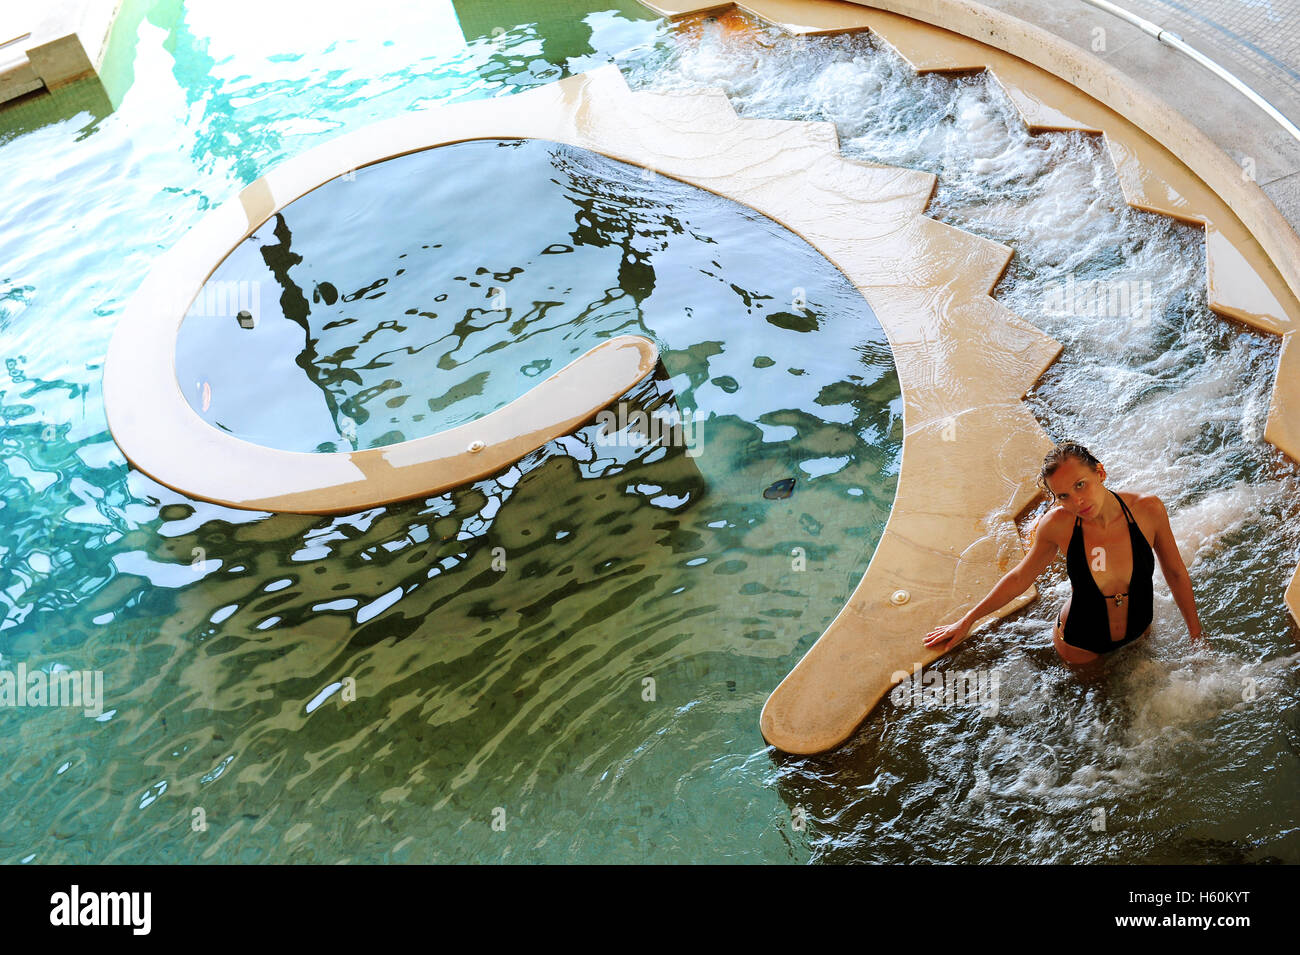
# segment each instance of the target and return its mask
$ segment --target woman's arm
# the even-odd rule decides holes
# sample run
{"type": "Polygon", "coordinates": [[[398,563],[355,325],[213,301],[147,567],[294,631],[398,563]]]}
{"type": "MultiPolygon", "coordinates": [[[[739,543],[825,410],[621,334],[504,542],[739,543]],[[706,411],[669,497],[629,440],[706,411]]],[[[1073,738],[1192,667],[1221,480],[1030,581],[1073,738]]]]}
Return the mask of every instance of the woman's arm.
{"type": "Polygon", "coordinates": [[[1154,549],[1166,581],[1187,626],[1191,641],[1196,642],[1202,638],[1202,630],[1195,604],[1191,582],[1173,535],[1166,508],[1157,496],[1149,494],[1150,508],[1156,519],[1156,531],[1154,549]]]}
{"type": "Polygon", "coordinates": [[[956,622],[950,625],[938,627],[925,637],[923,644],[928,647],[947,645],[954,646],[967,636],[971,627],[985,615],[995,611],[1026,590],[1044,571],[1060,549],[1050,534],[1044,532],[1048,515],[1043,515],[1036,526],[1030,550],[1018,565],[1002,577],[987,595],[956,622]]]}

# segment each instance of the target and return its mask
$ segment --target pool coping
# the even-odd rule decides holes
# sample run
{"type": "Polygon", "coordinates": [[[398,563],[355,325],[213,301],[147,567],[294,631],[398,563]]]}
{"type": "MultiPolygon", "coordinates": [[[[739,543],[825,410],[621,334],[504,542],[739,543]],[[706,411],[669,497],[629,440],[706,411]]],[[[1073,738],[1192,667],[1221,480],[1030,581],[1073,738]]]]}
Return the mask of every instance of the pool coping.
{"type": "MultiPolygon", "coordinates": [[[[1011,250],[924,216],[936,183],[933,175],[845,159],[833,123],[738,118],[723,90],[711,89],[675,94],[631,91],[617,65],[609,65],[510,96],[450,104],[384,121],[327,142],[278,167],[211,212],[156,263],[125,310],[109,348],[103,392],[111,432],[131,462],[163,483],[195,497],[194,487],[217,477],[243,488],[232,506],[266,508],[266,470],[290,459],[336,457],[273,451],[224,434],[202,420],[184,399],[174,373],[176,331],[191,300],[233,245],[291,199],[369,162],[465,139],[528,138],[571,144],[696,186],[751,207],[799,235],[841,270],[867,299],[889,340],[906,410],[901,473],[894,508],[863,582],[837,620],[861,619],[889,607],[889,621],[874,620],[871,646],[854,645],[846,662],[851,683],[868,691],[843,695],[834,711],[813,713],[821,727],[791,725],[796,735],[775,734],[783,749],[827,749],[849,735],[888,687],[899,655],[928,662],[941,654],[920,651],[916,632],[995,583],[1021,549],[1014,518],[1038,493],[1024,462],[1038,460],[1052,444],[1021,400],[1062,347],[989,296],[1010,258],[1011,250]],[[956,494],[949,483],[913,477],[940,474],[957,460],[972,489],[956,494]]],[[[1032,587],[1002,610],[1008,613],[1034,598],[1032,587]]]]}
{"type": "MultiPolygon", "coordinates": [[[[739,9],[782,27],[794,36],[869,30],[896,49],[918,72],[962,72],[987,70],[1003,88],[1032,132],[1074,130],[1104,135],[1129,205],[1206,227],[1209,306],[1221,316],[1283,337],[1266,426],[1261,436],[1294,460],[1300,461],[1300,344],[1295,333],[1300,326],[1300,255],[1280,269],[1268,250],[1300,248],[1294,233],[1271,202],[1213,142],[1185,121],[1180,144],[1197,152],[1229,197],[1225,199],[1195,169],[1100,98],[1074,84],[1090,63],[1072,59],[1073,70],[1054,71],[1008,51],[1023,49],[1027,36],[1064,61],[1079,51],[1053,35],[976,3],[950,0],[860,2],[856,0],[747,0],[721,3],[641,1],[644,5],[672,18],[739,9]],[[1269,223],[1270,244],[1261,244],[1239,216],[1234,202],[1243,204],[1250,218],[1269,223]],[[1225,162],[1234,172],[1224,178],[1225,162]]],[[[865,651],[847,630],[879,628],[880,615],[861,612],[845,615],[854,604],[870,607],[868,595],[855,590],[844,612],[770,696],[760,721],[765,740],[788,752],[814,753],[835,747],[850,734],[807,728],[809,711],[829,711],[827,700],[845,693],[867,692],[872,699],[863,716],[884,696],[877,682],[865,686],[849,675],[856,655],[865,651]]],[[[1142,91],[1132,91],[1124,75],[1098,60],[1108,79],[1101,92],[1122,88],[1132,97],[1123,101],[1141,117],[1162,110],[1157,100],[1142,91]]],[[[1300,564],[1283,595],[1290,615],[1300,624],[1300,564]]],[[[971,598],[933,617],[929,626],[954,618],[975,601],[971,598]]],[[[898,656],[897,674],[929,661],[898,656]]],[[[913,480],[905,445],[900,491],[913,480]]],[[[1021,600],[997,611],[998,618],[1020,609],[1021,600]]],[[[871,576],[877,560],[874,556],[862,584],[871,576]]],[[[1058,62],[1040,51],[1039,59],[1058,62]]],[[[896,501],[890,524],[900,511],[896,501]]]]}
{"type": "MultiPolygon", "coordinates": [[[[408,134],[431,132],[424,123],[403,122],[360,131],[373,137],[342,137],[288,160],[244,188],[237,199],[213,209],[156,260],[125,308],[111,340],[104,370],[104,401],[110,432],[129,463],[161,483],[193,498],[242,509],[309,514],[338,514],[438,494],[500,472],[532,452],[594,420],[599,412],[654,373],[660,359],[657,345],[642,336],[623,335],[603,341],[508,404],[473,421],[408,441],[355,450],[320,453],[281,450],[245,440],[204,420],[185,397],[176,376],[177,338],[188,311],[221,261],[261,225],[299,197],[364,166],[410,153],[408,134]]],[[[198,318],[237,322],[234,314],[198,318]]],[[[479,121],[494,123],[491,109],[479,121]]]]}
{"type": "Polygon", "coordinates": [[[102,66],[113,24],[121,5],[121,0],[43,0],[41,4],[29,3],[6,15],[0,32],[0,81],[0,105],[29,94],[58,87],[98,73],[102,66]]]}

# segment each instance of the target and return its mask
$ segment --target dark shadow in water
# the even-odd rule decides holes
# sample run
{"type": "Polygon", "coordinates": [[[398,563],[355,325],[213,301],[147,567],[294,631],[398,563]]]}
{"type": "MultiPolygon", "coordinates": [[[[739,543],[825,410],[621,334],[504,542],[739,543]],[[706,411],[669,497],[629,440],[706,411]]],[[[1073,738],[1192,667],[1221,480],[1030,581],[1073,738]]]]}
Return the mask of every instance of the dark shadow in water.
{"type": "Polygon", "coordinates": [[[88,113],[89,117],[81,128],[78,139],[82,139],[93,133],[100,122],[113,111],[113,105],[104,86],[98,77],[91,76],[50,90],[42,88],[0,105],[0,145],[39,129],[88,113]]]}
{"type": "MultiPolygon", "coordinates": [[[[306,296],[290,275],[290,270],[304,260],[291,250],[292,235],[283,213],[276,213],[274,235],[279,242],[275,245],[266,244],[261,247],[262,258],[281,287],[280,305],[284,316],[304,330],[304,346],[294,360],[309,380],[322,391],[332,419],[337,426],[339,418],[339,404],[330,386],[343,370],[339,369],[332,375],[317,363],[316,341],[309,322],[310,308],[306,296]]],[[[363,408],[357,407],[358,421],[364,421],[367,414],[363,408]]]]}

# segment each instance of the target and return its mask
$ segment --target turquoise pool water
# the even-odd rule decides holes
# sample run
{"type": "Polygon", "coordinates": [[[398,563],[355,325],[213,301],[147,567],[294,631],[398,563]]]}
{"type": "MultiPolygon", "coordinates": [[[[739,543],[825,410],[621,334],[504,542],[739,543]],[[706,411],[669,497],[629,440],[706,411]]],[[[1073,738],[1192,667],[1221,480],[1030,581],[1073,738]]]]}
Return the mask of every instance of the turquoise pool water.
{"type": "MultiPolygon", "coordinates": [[[[1175,862],[1296,860],[1297,666],[1281,595],[1299,549],[1295,468],[1258,440],[1259,413],[1276,360],[1276,340],[1231,328],[1204,308],[1203,249],[1194,230],[1127,210],[1097,142],[1078,136],[1027,137],[983,78],[918,77],[866,35],[793,43],[740,17],[667,26],[634,5],[528,4],[375,5],[366,21],[298,20],[267,4],[128,2],[105,92],[84,89],[0,113],[0,150],[17,202],[0,240],[0,339],[6,359],[0,525],[0,667],[102,669],[107,702],[99,720],[68,709],[0,710],[4,861],[936,861],[1175,862]],[[1159,581],[1156,638],[1082,681],[1057,664],[1047,633],[1064,581],[1044,577],[1041,600],[944,664],[1001,672],[1000,713],[879,707],[848,747],[821,760],[773,757],[756,731],[762,701],[830,621],[865,569],[893,499],[901,434],[897,383],[871,312],[836,272],[780,229],[708,197],[624,179],[618,165],[572,153],[534,158],[562,170],[552,204],[610,190],[609,224],[636,222],[637,270],[622,275],[614,246],[584,248],[544,358],[562,362],[574,331],[646,330],[669,347],[654,395],[703,412],[705,451],[597,448],[590,430],[550,446],[499,477],[439,498],[332,519],[237,512],[187,500],[128,469],[106,432],[99,390],[102,358],[119,311],[160,249],[273,163],[349,128],[442,101],[506,94],[616,59],[637,89],[721,85],[742,114],[835,120],[847,155],[926,168],[941,175],[934,216],[1014,245],[1018,256],[997,294],[1068,347],[1030,399],[1051,434],[1096,440],[1118,487],[1152,488],[1168,501],[1214,649],[1190,652],[1159,581]],[[1063,274],[1161,277],[1157,321],[1119,336],[1099,321],[1047,314],[1044,290],[1063,274]],[[252,33],[242,25],[254,10],[285,21],[252,33]],[[764,487],[795,476],[790,498],[764,499],[764,487]]],[[[491,373],[437,409],[413,386],[424,366],[401,354],[402,375],[374,366],[379,344],[337,395],[371,413],[355,424],[358,444],[485,409],[525,364],[504,348],[476,353],[460,373],[491,373]],[[398,409],[363,392],[390,379],[412,387],[398,409]]],[[[508,229],[475,267],[538,269],[508,229]]],[[[380,328],[379,298],[350,327],[380,328]]],[[[358,290],[384,274],[362,261],[358,290]]]]}

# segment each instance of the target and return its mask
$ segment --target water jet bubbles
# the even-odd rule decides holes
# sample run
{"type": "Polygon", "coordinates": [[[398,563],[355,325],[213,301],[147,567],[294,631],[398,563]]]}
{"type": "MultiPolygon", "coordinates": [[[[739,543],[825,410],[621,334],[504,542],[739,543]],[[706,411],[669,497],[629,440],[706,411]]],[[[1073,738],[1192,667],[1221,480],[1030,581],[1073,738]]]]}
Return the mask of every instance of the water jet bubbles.
{"type": "Polygon", "coordinates": [[[1262,436],[1260,405],[1257,395],[1252,395],[1247,401],[1243,409],[1241,421],[1241,432],[1243,440],[1249,443],[1258,443],[1262,436]]]}

